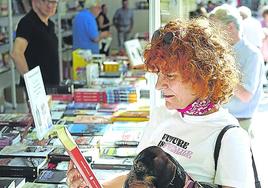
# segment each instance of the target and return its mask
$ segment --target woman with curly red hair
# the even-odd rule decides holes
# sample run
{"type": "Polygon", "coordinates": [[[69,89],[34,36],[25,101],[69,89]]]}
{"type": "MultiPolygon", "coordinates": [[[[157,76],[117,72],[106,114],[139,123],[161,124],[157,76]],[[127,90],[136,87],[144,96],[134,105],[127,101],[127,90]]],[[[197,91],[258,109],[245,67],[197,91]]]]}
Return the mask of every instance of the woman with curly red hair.
{"type": "MultiPolygon", "coordinates": [[[[125,187],[154,187],[158,188],[171,187],[180,187],[176,181],[176,174],[180,174],[177,169],[175,175],[172,170],[174,170],[167,157],[160,151],[156,152],[157,149],[149,146],[158,146],[176,160],[192,178],[204,185],[212,187],[220,186],[245,188],[254,186],[254,178],[251,163],[250,143],[247,132],[240,128],[234,128],[227,131],[222,140],[218,162],[214,162],[214,152],[216,140],[222,129],[228,125],[240,126],[238,122],[229,112],[220,106],[228,101],[240,79],[240,75],[235,63],[232,51],[223,29],[205,18],[200,18],[187,21],[172,21],[155,32],[150,43],[144,52],[145,64],[148,71],[156,73],[158,77],[156,88],[162,92],[165,102],[165,107],[155,108],[151,113],[151,118],[140,142],[138,152],[150,147],[151,152],[145,152],[137,158],[132,170],[125,183],[125,187]],[[156,183],[166,181],[166,185],[156,183]],[[155,158],[149,155],[156,154],[155,158]],[[160,153],[162,157],[156,156],[160,153]],[[151,159],[145,160],[146,157],[151,159]],[[155,165],[152,161],[156,161],[155,165]]],[[[115,180],[105,183],[104,187],[121,188],[126,177],[122,176],[115,180]]],[[[71,168],[68,174],[72,186],[79,181],[75,177],[75,169],[71,168]]]]}

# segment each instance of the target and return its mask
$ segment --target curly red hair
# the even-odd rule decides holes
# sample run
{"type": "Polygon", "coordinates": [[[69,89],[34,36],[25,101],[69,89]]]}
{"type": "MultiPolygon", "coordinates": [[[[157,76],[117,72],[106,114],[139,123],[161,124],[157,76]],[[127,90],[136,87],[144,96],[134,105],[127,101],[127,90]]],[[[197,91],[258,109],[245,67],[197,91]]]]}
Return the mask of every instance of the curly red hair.
{"type": "Polygon", "coordinates": [[[199,18],[186,21],[171,21],[159,30],[160,32],[160,36],[153,40],[146,48],[144,54],[145,64],[148,71],[155,72],[169,73],[178,71],[180,75],[184,78],[184,82],[191,82],[194,91],[200,95],[200,99],[208,99],[215,104],[221,104],[227,101],[232,94],[234,89],[240,80],[240,75],[234,59],[232,48],[229,44],[227,36],[222,28],[206,18],[199,18]],[[163,39],[164,39],[167,32],[173,32],[173,39],[171,44],[166,44],[163,39]]]}

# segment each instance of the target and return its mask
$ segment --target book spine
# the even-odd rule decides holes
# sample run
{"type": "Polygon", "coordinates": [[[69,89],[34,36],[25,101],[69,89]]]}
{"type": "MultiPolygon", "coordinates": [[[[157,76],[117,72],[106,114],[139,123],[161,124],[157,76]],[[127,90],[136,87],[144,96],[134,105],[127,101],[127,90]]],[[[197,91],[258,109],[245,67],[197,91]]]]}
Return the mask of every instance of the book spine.
{"type": "Polygon", "coordinates": [[[87,162],[83,155],[81,153],[77,146],[72,150],[68,152],[72,160],[79,171],[86,182],[90,187],[91,188],[102,188],[102,187],[99,183],[90,167],[87,162]]]}

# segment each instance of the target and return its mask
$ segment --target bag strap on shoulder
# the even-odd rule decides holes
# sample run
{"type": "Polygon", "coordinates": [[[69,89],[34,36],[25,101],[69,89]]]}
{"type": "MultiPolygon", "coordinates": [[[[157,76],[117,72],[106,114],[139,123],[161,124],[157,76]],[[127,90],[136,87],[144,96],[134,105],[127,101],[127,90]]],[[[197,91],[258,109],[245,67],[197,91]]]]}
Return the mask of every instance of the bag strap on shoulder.
{"type": "MultiPolygon", "coordinates": [[[[216,141],[214,152],[215,171],[217,171],[217,167],[219,154],[221,146],[221,141],[226,131],[230,129],[231,128],[237,127],[238,129],[238,126],[230,125],[228,125],[224,127],[219,134],[216,141]]],[[[250,148],[251,152],[252,160],[252,165],[254,174],[255,184],[255,188],[261,188],[261,185],[259,179],[258,180],[258,175],[255,163],[255,160],[254,159],[252,150],[250,148]]]]}
{"type": "Polygon", "coordinates": [[[223,137],[225,133],[225,132],[231,128],[237,127],[239,126],[230,125],[228,125],[224,127],[219,134],[216,141],[214,152],[214,156],[215,168],[215,172],[217,169],[218,159],[221,146],[221,142],[223,137]]]}

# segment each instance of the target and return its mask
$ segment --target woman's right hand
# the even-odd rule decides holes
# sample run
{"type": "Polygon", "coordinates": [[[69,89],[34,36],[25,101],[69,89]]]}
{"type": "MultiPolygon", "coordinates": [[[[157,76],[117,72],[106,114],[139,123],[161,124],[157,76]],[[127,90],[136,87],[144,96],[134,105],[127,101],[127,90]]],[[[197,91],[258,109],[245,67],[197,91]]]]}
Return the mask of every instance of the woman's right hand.
{"type": "Polygon", "coordinates": [[[75,167],[73,162],[71,160],[69,163],[67,174],[67,180],[66,180],[68,187],[73,188],[83,188],[87,186],[81,175],[75,167]]]}

